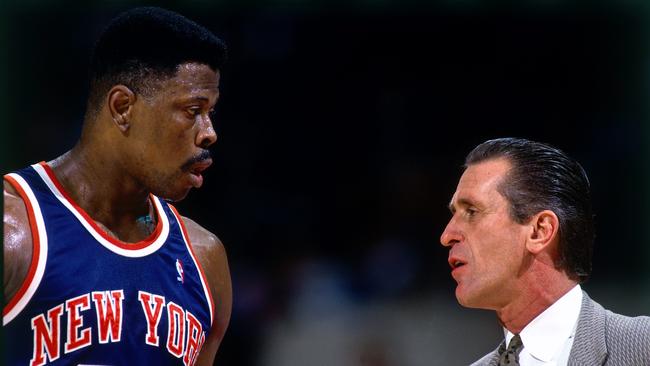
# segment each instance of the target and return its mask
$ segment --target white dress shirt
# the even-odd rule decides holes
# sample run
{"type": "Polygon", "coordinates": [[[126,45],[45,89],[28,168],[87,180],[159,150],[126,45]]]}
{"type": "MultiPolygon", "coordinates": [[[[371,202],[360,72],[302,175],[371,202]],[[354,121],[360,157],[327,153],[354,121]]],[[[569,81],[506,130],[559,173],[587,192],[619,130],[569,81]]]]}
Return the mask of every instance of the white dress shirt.
{"type": "MultiPolygon", "coordinates": [[[[581,306],[583,294],[580,285],[576,286],[564,295],[548,308],[534,319],[519,333],[524,347],[519,355],[519,362],[521,366],[528,366],[547,365],[562,366],[567,365],[573,343],[581,306]]],[[[504,328],[507,346],[514,334],[504,328]]]]}

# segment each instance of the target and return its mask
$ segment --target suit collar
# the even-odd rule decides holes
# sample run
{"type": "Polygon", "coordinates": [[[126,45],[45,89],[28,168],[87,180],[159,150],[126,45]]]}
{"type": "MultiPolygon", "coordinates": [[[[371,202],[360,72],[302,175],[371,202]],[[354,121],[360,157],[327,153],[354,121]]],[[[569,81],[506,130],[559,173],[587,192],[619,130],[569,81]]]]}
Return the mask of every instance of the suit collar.
{"type": "Polygon", "coordinates": [[[602,365],[606,359],[608,354],[605,331],[606,327],[606,313],[603,307],[589,298],[587,294],[583,291],[582,305],[577,327],[576,334],[569,358],[569,365],[602,365]]]}
{"type": "MultiPolygon", "coordinates": [[[[606,312],[604,308],[593,300],[583,291],[582,303],[575,336],[568,362],[568,366],[587,365],[603,365],[607,358],[608,352],[606,341],[606,312]]],[[[499,357],[498,348],[472,365],[489,366],[498,366],[499,357]]]]}

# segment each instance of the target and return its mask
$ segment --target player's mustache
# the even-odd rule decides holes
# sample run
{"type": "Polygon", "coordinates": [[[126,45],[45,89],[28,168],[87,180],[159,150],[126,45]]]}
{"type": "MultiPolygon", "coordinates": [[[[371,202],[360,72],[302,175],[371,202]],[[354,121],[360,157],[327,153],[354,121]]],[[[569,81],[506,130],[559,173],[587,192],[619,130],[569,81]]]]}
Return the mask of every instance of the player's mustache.
{"type": "Polygon", "coordinates": [[[182,165],[181,168],[182,171],[189,171],[191,167],[195,164],[211,158],[211,154],[209,150],[203,150],[202,152],[195,156],[191,158],[182,165]]]}

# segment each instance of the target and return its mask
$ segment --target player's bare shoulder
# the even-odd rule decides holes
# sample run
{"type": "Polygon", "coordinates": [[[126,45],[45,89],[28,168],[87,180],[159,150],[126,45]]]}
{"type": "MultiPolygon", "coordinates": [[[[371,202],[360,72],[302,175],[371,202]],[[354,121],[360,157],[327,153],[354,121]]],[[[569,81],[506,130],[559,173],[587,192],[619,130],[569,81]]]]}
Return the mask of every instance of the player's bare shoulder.
{"type": "Polygon", "coordinates": [[[32,251],[32,238],[27,209],[23,200],[14,187],[6,180],[4,180],[4,190],[3,194],[4,204],[3,226],[4,232],[3,249],[4,261],[3,265],[4,283],[4,292],[5,300],[9,302],[19,289],[26,278],[31,263],[32,251]]]}
{"type": "Polygon", "coordinates": [[[213,292],[213,295],[222,293],[225,291],[230,293],[231,289],[230,275],[225,247],[216,235],[212,233],[191,219],[184,217],[183,218],[193,250],[204,271],[213,292]]]}
{"type": "Polygon", "coordinates": [[[219,260],[221,256],[225,260],[226,254],[223,244],[218,237],[191,219],[186,217],[182,217],[187,230],[192,247],[203,267],[213,265],[212,261],[219,260]]]}
{"type": "Polygon", "coordinates": [[[204,272],[211,290],[216,314],[211,333],[198,359],[197,366],[212,365],[214,357],[228,326],[231,314],[232,302],[232,290],[230,273],[225,249],[218,237],[187,217],[183,218],[193,250],[204,272]]]}

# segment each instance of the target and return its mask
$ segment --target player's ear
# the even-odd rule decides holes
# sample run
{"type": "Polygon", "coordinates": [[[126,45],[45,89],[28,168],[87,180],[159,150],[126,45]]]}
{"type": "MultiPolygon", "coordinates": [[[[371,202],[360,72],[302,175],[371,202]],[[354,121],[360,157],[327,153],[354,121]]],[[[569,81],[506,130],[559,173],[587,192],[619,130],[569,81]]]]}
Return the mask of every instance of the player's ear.
{"type": "Polygon", "coordinates": [[[559,220],[556,214],[550,210],[544,210],[532,216],[528,224],[530,229],[527,237],[526,244],[526,249],[533,254],[537,254],[548,248],[552,244],[557,241],[553,239],[558,238],[559,226],[559,220]]]}
{"type": "Polygon", "coordinates": [[[119,84],[121,85],[116,85],[111,88],[108,93],[108,106],[112,119],[115,124],[122,132],[126,132],[130,128],[129,119],[133,104],[135,103],[136,97],[132,90],[126,86],[119,84]]]}

